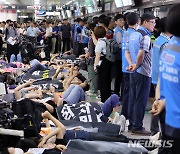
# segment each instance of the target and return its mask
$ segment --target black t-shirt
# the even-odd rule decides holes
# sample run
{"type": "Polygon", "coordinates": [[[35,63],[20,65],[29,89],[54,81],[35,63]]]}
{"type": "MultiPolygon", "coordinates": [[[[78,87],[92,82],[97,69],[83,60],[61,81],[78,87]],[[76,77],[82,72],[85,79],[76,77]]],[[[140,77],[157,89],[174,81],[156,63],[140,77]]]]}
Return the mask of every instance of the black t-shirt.
{"type": "Polygon", "coordinates": [[[71,33],[71,27],[68,25],[62,25],[61,27],[62,37],[65,38],[70,38],[71,36],[70,31],[71,33]]]}

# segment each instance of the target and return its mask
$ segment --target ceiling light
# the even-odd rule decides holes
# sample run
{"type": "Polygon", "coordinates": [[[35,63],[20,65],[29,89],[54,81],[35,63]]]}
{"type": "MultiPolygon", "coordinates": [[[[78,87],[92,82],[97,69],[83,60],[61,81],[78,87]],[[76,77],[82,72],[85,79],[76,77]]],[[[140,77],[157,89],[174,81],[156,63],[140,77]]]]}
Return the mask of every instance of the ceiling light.
{"type": "Polygon", "coordinates": [[[66,5],[68,5],[72,3],[74,1],[72,0],[66,3],[66,5]]]}

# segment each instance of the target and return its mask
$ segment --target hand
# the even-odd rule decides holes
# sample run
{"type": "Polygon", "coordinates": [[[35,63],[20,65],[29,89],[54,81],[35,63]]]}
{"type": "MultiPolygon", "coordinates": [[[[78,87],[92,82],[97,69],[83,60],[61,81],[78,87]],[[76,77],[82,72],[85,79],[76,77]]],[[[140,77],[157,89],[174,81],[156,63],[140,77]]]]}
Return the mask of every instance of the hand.
{"type": "Polygon", "coordinates": [[[55,148],[63,152],[67,150],[67,147],[63,145],[56,145],[55,148]]]}
{"type": "Polygon", "coordinates": [[[41,99],[42,99],[43,95],[42,97],[42,93],[40,93],[39,95],[38,93],[38,98],[41,99]]]}
{"type": "Polygon", "coordinates": [[[97,69],[95,65],[94,68],[94,72],[97,73],[97,69]]]}
{"type": "Polygon", "coordinates": [[[59,53],[57,53],[53,56],[58,57],[59,55],[59,53]]]}
{"type": "Polygon", "coordinates": [[[79,71],[78,70],[74,70],[73,73],[74,78],[75,77],[79,75],[79,71]]]}
{"type": "Polygon", "coordinates": [[[153,103],[152,110],[149,112],[152,113],[153,115],[157,115],[160,114],[165,107],[165,100],[157,100],[153,103]]]}
{"type": "Polygon", "coordinates": [[[50,119],[48,118],[52,115],[47,111],[46,110],[43,114],[42,112],[42,117],[45,119],[50,119]]]}
{"type": "Polygon", "coordinates": [[[36,86],[32,89],[37,90],[40,88],[37,86],[36,86]]]}
{"type": "Polygon", "coordinates": [[[28,84],[30,84],[31,85],[34,81],[34,79],[29,79],[28,84]]]}
{"type": "Polygon", "coordinates": [[[126,69],[131,72],[134,72],[137,68],[136,69],[136,64],[130,64],[126,69]]]}
{"type": "Polygon", "coordinates": [[[90,53],[88,52],[87,53],[86,51],[85,58],[89,58],[90,57],[90,53]]]}
{"type": "Polygon", "coordinates": [[[47,141],[43,138],[41,142],[38,144],[38,148],[43,148],[43,146],[46,142],[47,141]]]}
{"type": "Polygon", "coordinates": [[[51,85],[50,85],[49,89],[51,93],[54,93],[55,91],[55,87],[51,85]]]}

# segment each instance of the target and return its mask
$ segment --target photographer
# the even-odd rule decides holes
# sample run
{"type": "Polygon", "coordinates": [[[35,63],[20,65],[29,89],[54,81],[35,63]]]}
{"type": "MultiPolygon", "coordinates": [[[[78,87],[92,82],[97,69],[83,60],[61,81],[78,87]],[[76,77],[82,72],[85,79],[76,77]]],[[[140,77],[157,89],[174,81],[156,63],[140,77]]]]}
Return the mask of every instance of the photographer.
{"type": "Polygon", "coordinates": [[[4,27],[6,27],[3,33],[5,34],[5,39],[7,43],[7,58],[9,62],[11,62],[15,61],[15,59],[19,62],[23,61],[22,60],[21,55],[19,53],[18,35],[15,27],[14,26],[13,22],[11,20],[7,20],[6,22],[6,26],[4,27]],[[11,61],[10,59],[11,57],[11,61]]]}

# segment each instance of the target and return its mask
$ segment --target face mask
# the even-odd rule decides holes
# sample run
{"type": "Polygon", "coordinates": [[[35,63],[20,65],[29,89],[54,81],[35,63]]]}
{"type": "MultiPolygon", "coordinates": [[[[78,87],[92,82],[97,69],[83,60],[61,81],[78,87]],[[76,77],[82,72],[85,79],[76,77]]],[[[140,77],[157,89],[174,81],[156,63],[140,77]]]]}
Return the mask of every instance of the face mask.
{"type": "Polygon", "coordinates": [[[19,148],[15,148],[15,154],[24,154],[23,150],[19,148]]]}

